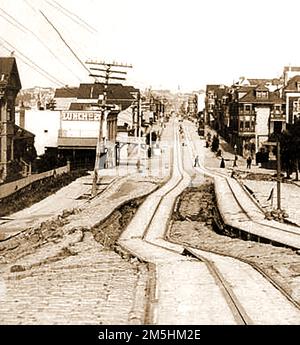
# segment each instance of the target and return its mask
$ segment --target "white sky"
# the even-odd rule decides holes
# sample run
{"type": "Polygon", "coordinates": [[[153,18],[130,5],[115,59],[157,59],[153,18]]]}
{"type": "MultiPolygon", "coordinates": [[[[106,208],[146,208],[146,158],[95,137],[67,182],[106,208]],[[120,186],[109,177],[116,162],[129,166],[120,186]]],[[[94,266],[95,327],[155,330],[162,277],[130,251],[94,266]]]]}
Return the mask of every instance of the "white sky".
{"type": "MultiPolygon", "coordinates": [[[[96,29],[97,33],[92,34],[52,7],[53,0],[0,0],[0,7],[33,32],[63,61],[64,66],[30,33],[24,33],[7,22],[2,16],[8,17],[0,9],[0,55],[6,57],[9,53],[4,49],[8,46],[4,39],[64,84],[76,86],[81,82],[89,82],[93,80],[65,46],[55,32],[38,11],[40,9],[60,31],[62,35],[84,62],[89,58],[130,63],[134,68],[128,72],[128,83],[139,87],[168,88],[176,90],[179,84],[182,91],[204,88],[206,84],[221,83],[230,84],[241,76],[256,78],[267,78],[278,77],[282,72],[284,66],[290,64],[300,66],[299,24],[300,14],[300,2],[296,0],[247,0],[74,0],[56,0],[63,6],[78,15],[96,29]]],[[[17,61],[23,88],[34,86],[61,86],[46,79],[35,72],[18,59],[17,61]]]]}

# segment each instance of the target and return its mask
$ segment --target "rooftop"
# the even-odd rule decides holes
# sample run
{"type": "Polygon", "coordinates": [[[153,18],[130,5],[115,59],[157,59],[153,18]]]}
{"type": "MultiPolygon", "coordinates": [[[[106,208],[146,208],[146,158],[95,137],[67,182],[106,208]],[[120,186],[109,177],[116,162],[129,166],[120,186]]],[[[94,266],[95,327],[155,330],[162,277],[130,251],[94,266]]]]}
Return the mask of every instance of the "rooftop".
{"type": "Polygon", "coordinates": [[[4,88],[8,86],[10,84],[14,86],[19,90],[21,89],[21,83],[17,67],[16,61],[14,57],[0,57],[0,87],[4,88]],[[11,81],[13,76],[15,77],[15,82],[11,81]]]}
{"type": "Polygon", "coordinates": [[[55,93],[54,98],[77,98],[77,96],[79,88],[77,87],[65,87],[63,88],[59,88],[55,90],[55,93]]]}

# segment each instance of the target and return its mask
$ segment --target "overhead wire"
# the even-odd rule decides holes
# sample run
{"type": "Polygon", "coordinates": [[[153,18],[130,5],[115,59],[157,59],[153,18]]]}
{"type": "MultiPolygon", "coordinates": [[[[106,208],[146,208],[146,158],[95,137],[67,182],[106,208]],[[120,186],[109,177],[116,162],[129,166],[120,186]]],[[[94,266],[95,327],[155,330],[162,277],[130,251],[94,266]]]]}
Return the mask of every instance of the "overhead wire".
{"type": "Polygon", "coordinates": [[[74,22],[81,26],[83,28],[87,30],[92,33],[97,33],[97,30],[94,28],[80,17],[76,14],[64,7],[56,1],[54,0],[51,2],[49,0],[45,0],[48,4],[60,12],[64,12],[62,13],[74,22]]]}
{"type": "Polygon", "coordinates": [[[48,18],[40,9],[39,11],[51,27],[52,27],[63,42],[68,48],[76,59],[86,71],[90,74],[90,71],[78,56],[75,52],[66,41],[59,31],[54,25],[48,18]]]}
{"type": "Polygon", "coordinates": [[[30,2],[26,0],[23,1],[28,5],[26,6],[28,6],[35,12],[37,12],[37,9],[36,8],[32,6],[30,2]]]}
{"type": "MultiPolygon", "coordinates": [[[[24,62],[24,58],[28,60],[30,64],[43,73],[43,76],[47,76],[47,79],[56,84],[64,85],[66,84],[60,81],[60,80],[53,76],[48,72],[38,65],[15,47],[2,37],[0,35],[0,38],[6,45],[10,47],[18,54],[20,59],[24,62]]],[[[11,53],[11,50],[10,51],[11,53]]]]}
{"type": "Polygon", "coordinates": [[[43,47],[47,49],[47,50],[54,58],[80,81],[81,81],[81,78],[76,75],[57,55],[45,44],[43,40],[41,40],[39,36],[38,36],[30,29],[25,26],[16,19],[9,14],[9,13],[2,9],[0,9],[6,15],[14,21],[12,22],[2,15],[0,13],[0,16],[6,20],[12,25],[16,27],[18,29],[25,33],[27,32],[33,35],[40,43],[43,47]]]}
{"type": "MultiPolygon", "coordinates": [[[[15,18],[8,13],[8,12],[1,8],[0,9],[6,16],[7,16],[20,26],[23,32],[26,31],[31,31],[27,28],[15,18]]],[[[3,18],[3,15],[2,16],[3,18]]]]}
{"type": "MultiPolygon", "coordinates": [[[[65,83],[62,82],[58,79],[42,68],[7,41],[0,37],[3,42],[14,50],[18,54],[21,61],[41,75],[43,76],[53,83],[57,85],[63,86],[68,91],[69,87],[65,87],[65,83]],[[28,61],[24,60],[27,59],[28,61]]],[[[23,32],[32,34],[56,59],[74,75],[80,80],[82,80],[72,72],[51,50],[34,32],[25,26],[4,10],[2,8],[1,10],[7,17],[2,14],[0,16],[10,23],[12,25],[23,32]]],[[[60,38],[72,53],[80,64],[84,67],[84,69],[90,73],[90,71],[66,41],[55,26],[51,22],[47,17],[42,11],[37,9],[31,5],[29,1],[24,0],[27,5],[35,12],[41,14],[51,26],[59,36],[60,38]]],[[[58,6],[64,9],[64,11],[76,16],[76,15],[61,6],[56,2],[57,6],[58,6]]],[[[7,51],[11,53],[11,49],[9,49],[2,44],[3,48],[7,51]]],[[[86,23],[77,16],[79,20],[88,25],[87,23],[86,23]]],[[[81,25],[77,20],[77,24],[81,25]]],[[[69,14],[63,13],[67,16],[69,14]]],[[[92,28],[94,31],[96,30],[92,28]]]]}
{"type": "MultiPolygon", "coordinates": [[[[19,59],[26,65],[32,69],[36,72],[41,75],[47,79],[51,82],[63,89],[73,97],[74,96],[74,92],[73,88],[69,87],[59,80],[52,76],[48,73],[38,66],[35,66],[29,62],[24,59],[26,58],[30,61],[25,55],[18,51],[16,51],[19,59]],[[24,58],[22,56],[23,54],[24,58]]],[[[1,44],[0,47],[1,48],[5,49],[7,52],[11,53],[11,49],[8,48],[3,45],[5,44],[1,44]]]]}
{"type": "MultiPolygon", "coordinates": [[[[38,73],[47,79],[51,82],[57,85],[59,84],[57,82],[57,81],[52,80],[50,77],[41,71],[39,70],[31,64],[26,61],[22,56],[18,56],[18,57],[24,64],[33,69],[38,73]]],[[[8,48],[3,45],[0,47],[4,49],[8,52],[11,53],[11,49],[8,48]]],[[[18,51],[16,55],[19,55],[18,51]]],[[[60,86],[62,86],[62,84],[58,85],[60,86]]],[[[15,51],[14,54],[15,56],[15,51]]]]}
{"type": "MultiPolygon", "coordinates": [[[[26,31],[14,23],[9,19],[4,16],[5,15],[0,14],[0,18],[1,17],[9,23],[18,29],[25,33],[26,33],[26,31]]],[[[3,11],[1,8],[0,10],[3,11]]]]}
{"type": "MultiPolygon", "coordinates": [[[[53,3],[50,3],[49,0],[43,0],[44,2],[48,7],[50,11],[57,11],[57,13],[56,17],[59,21],[60,25],[60,31],[62,30],[61,29],[68,34],[68,40],[69,44],[73,47],[76,47],[76,52],[81,54],[79,55],[84,57],[86,60],[87,58],[85,55],[86,53],[89,49],[87,45],[86,44],[85,39],[80,39],[79,37],[80,42],[79,44],[78,40],[78,35],[74,35],[73,32],[70,32],[70,24],[69,26],[65,19],[69,19],[73,21],[78,28],[86,30],[86,27],[76,21],[74,21],[72,17],[69,16],[69,14],[64,12],[61,8],[57,6],[53,3]],[[61,18],[64,20],[59,20],[59,18],[61,18]],[[77,38],[75,41],[73,38],[77,38]]],[[[87,32],[90,34],[94,34],[88,30],[87,32]]],[[[46,13],[47,14],[48,13],[44,11],[44,13],[46,13]]],[[[94,37],[93,40],[94,42],[94,37]]]]}

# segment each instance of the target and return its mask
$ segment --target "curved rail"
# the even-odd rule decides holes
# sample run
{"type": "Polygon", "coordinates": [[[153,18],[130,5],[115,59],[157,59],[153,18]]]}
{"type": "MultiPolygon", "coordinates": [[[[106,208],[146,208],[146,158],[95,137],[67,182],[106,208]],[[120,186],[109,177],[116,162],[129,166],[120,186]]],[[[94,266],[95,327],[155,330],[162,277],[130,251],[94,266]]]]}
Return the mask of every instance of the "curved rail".
{"type": "MultiPolygon", "coordinates": [[[[292,226],[290,226],[290,229],[280,227],[273,224],[265,224],[259,221],[255,220],[243,206],[239,200],[239,199],[232,187],[229,181],[229,177],[219,172],[215,171],[211,171],[210,169],[206,168],[200,163],[200,168],[203,173],[213,178],[217,176],[225,179],[228,186],[234,198],[242,213],[252,222],[266,229],[274,229],[283,233],[289,233],[300,237],[300,232],[292,229],[292,226]]],[[[194,144],[190,136],[190,134],[184,125],[184,132],[189,141],[190,149],[195,156],[195,149],[194,144]]],[[[253,200],[247,192],[242,188],[242,190],[247,197],[255,207],[261,214],[265,214],[263,212],[255,200],[253,200]]]]}
{"type": "MultiPolygon", "coordinates": [[[[166,233],[168,226],[166,223],[164,229],[160,229],[161,232],[158,236],[155,232],[150,240],[153,222],[155,224],[155,218],[158,214],[164,200],[170,197],[171,192],[176,192],[178,196],[181,192],[183,185],[181,185],[185,177],[184,174],[187,174],[183,166],[181,151],[181,145],[179,145],[178,133],[174,132],[176,143],[177,157],[175,160],[173,167],[173,172],[176,172],[171,176],[176,179],[167,187],[153,197],[156,204],[151,210],[152,214],[144,228],[139,230],[138,235],[135,231],[131,234],[124,237],[119,244],[123,248],[130,251],[130,248],[136,248],[136,242],[133,243],[133,247],[130,247],[130,243],[126,241],[139,241],[142,246],[142,242],[150,246],[148,250],[158,250],[170,253],[169,258],[175,258],[173,255],[193,256],[193,260],[197,260],[205,264],[210,274],[216,283],[236,323],[241,324],[252,324],[254,323],[235,294],[230,284],[218,268],[215,263],[201,256],[195,254],[187,248],[179,244],[174,247],[174,243],[166,240],[166,233]]],[[[147,261],[147,250],[146,251],[146,256],[137,254],[131,251],[135,256],[142,258],[142,260],[147,261]]],[[[155,296],[158,295],[150,291],[149,296],[155,296]]],[[[154,302],[151,299],[150,304],[157,303],[156,298],[154,302]]],[[[151,323],[151,318],[148,314],[147,320],[151,323]]],[[[172,213],[176,200],[176,196],[173,204],[172,213]]],[[[148,310],[152,310],[156,307],[149,307],[148,310]]],[[[152,289],[156,289],[156,287],[152,285],[152,289]]],[[[153,259],[149,261],[153,263],[153,259]]]]}

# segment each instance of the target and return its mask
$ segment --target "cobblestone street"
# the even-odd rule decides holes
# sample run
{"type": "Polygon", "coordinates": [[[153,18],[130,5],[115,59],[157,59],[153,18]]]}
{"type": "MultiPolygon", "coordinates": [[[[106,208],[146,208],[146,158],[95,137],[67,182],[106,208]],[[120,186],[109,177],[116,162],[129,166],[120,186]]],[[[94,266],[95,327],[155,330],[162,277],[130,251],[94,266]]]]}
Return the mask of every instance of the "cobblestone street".
{"type": "MultiPolygon", "coordinates": [[[[27,230],[1,244],[0,253],[1,264],[0,269],[1,274],[0,287],[0,324],[139,324],[144,322],[145,303],[148,275],[147,265],[120,255],[108,248],[106,244],[112,247],[114,242],[108,243],[107,238],[117,230],[120,216],[112,217],[111,223],[112,227],[107,234],[101,232],[101,222],[109,216],[112,211],[130,199],[141,197],[156,188],[156,184],[143,178],[134,181],[129,179],[119,181],[107,191],[92,200],[90,204],[77,211],[66,213],[65,218],[58,217],[56,221],[43,223],[40,228],[27,230]]],[[[124,224],[130,220],[131,215],[125,213],[124,224]]]]}
{"type": "Polygon", "coordinates": [[[147,280],[147,269],[145,265],[124,260],[117,254],[110,250],[106,250],[94,240],[93,236],[89,233],[83,234],[80,230],[65,239],[64,243],[60,243],[56,245],[51,244],[41,248],[37,253],[16,261],[14,266],[2,271],[2,290],[0,302],[0,324],[128,324],[132,322],[142,323],[145,299],[137,300],[137,285],[144,295],[138,298],[145,296],[147,280]],[[15,268],[22,268],[21,272],[10,272],[15,268]]]}

